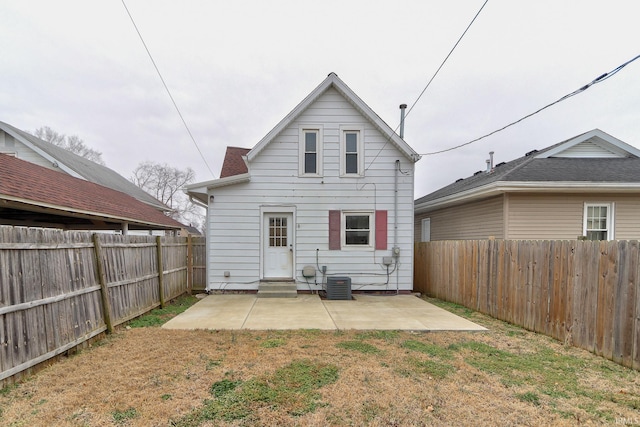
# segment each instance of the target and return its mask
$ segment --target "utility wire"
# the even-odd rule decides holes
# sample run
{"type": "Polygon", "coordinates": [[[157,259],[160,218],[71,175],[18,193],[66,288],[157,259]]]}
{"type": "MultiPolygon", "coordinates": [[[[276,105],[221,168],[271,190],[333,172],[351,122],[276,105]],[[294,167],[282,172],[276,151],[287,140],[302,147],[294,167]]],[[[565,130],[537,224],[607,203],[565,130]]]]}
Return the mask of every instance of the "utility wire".
{"type": "MultiPolygon", "coordinates": [[[[424,88],[408,110],[405,114],[405,120],[410,113],[421,98],[447,61],[464,37],[481,12],[488,2],[488,0],[485,1],[459,38],[444,59],[433,75],[429,80],[424,88]]],[[[386,146],[389,141],[389,138],[371,161],[369,165],[364,171],[368,170],[378,157],[386,146]]],[[[402,123],[399,123],[394,130],[396,134],[402,123]]]]}
{"type": "Polygon", "coordinates": [[[421,156],[425,156],[439,154],[461,148],[500,132],[537,114],[550,107],[587,90],[594,85],[602,82],[608,79],[617,73],[623,68],[634,61],[640,58],[640,54],[630,60],[622,64],[611,71],[598,77],[589,83],[574,91],[549,104],[519,119],[480,137],[459,145],[438,151],[421,154],[421,156]]]}
{"type": "Polygon", "coordinates": [[[468,25],[462,34],[452,48],[436,71],[426,85],[420,94],[411,106],[407,111],[405,115],[405,119],[410,114],[412,110],[421,98],[433,81],[445,64],[463,38],[466,34],[481,12],[488,2],[488,0],[485,1],[474,17],[468,25]]]}
{"type": "Polygon", "coordinates": [[[184,118],[166,83],[143,38],[129,10],[126,5],[124,0],[121,0],[124,7],[140,39],[156,71],[163,85],[175,108],[185,128],[202,159],[210,173],[215,179],[215,175],[212,171],[197,143],[184,118]]]}

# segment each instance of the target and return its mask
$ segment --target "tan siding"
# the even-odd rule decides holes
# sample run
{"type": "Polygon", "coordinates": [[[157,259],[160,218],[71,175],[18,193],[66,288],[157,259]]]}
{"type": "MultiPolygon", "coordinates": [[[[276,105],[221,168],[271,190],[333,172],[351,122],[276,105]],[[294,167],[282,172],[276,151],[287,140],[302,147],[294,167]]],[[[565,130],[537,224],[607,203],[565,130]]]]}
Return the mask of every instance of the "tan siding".
{"type": "Polygon", "coordinates": [[[421,220],[426,217],[431,218],[431,240],[455,240],[486,239],[490,237],[503,238],[503,227],[502,214],[503,210],[502,195],[485,200],[438,210],[417,216],[415,224],[415,237],[419,242],[421,234],[421,220]]]}
{"type": "Polygon", "coordinates": [[[637,196],[619,196],[611,199],[615,202],[615,211],[614,215],[615,221],[615,238],[622,240],[640,239],[640,198],[637,196]]]}
{"type": "Polygon", "coordinates": [[[511,239],[575,239],[583,233],[583,225],[584,203],[589,202],[615,203],[615,239],[640,239],[640,202],[636,196],[613,195],[590,195],[570,194],[548,195],[522,194],[509,194],[508,220],[509,230],[506,238],[511,239]]]}

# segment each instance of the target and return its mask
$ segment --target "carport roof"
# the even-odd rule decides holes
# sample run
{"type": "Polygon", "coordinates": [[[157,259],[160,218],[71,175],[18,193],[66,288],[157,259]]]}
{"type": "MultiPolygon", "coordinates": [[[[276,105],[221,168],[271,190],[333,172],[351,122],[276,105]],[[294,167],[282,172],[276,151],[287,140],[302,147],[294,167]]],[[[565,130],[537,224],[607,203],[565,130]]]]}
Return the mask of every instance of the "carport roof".
{"type": "Polygon", "coordinates": [[[181,229],[183,225],[164,214],[150,205],[146,204],[127,194],[16,158],[10,155],[0,154],[0,222],[5,224],[20,225],[63,225],[67,228],[118,228],[117,225],[126,222],[131,228],[156,229],[181,229]]]}

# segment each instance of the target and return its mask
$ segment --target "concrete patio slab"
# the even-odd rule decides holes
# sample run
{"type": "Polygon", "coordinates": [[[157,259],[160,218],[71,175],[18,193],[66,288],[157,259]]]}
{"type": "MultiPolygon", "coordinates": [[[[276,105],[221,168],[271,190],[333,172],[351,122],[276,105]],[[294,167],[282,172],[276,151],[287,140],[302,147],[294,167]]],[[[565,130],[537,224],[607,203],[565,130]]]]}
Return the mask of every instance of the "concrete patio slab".
{"type": "Polygon", "coordinates": [[[238,329],[263,330],[305,329],[333,330],[337,329],[376,330],[453,331],[483,331],[485,328],[411,295],[377,296],[356,294],[351,301],[333,300],[323,300],[317,295],[299,294],[297,298],[258,298],[254,295],[234,294],[230,295],[209,295],[184,312],[163,325],[166,329],[238,329]]]}

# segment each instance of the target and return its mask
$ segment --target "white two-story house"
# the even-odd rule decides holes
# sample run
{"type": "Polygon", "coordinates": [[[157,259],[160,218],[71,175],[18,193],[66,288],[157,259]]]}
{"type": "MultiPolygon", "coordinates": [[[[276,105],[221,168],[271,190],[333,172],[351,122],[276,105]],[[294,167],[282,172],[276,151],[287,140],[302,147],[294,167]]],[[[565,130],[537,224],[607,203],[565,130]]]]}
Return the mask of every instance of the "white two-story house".
{"type": "Polygon", "coordinates": [[[258,290],[261,283],[276,281],[294,283],[299,291],[320,291],[332,277],[349,278],[352,291],[408,292],[412,290],[413,262],[413,223],[414,165],[421,157],[376,114],[333,72],[251,149],[228,147],[220,179],[188,185],[186,192],[207,207],[207,290],[258,290]]]}

